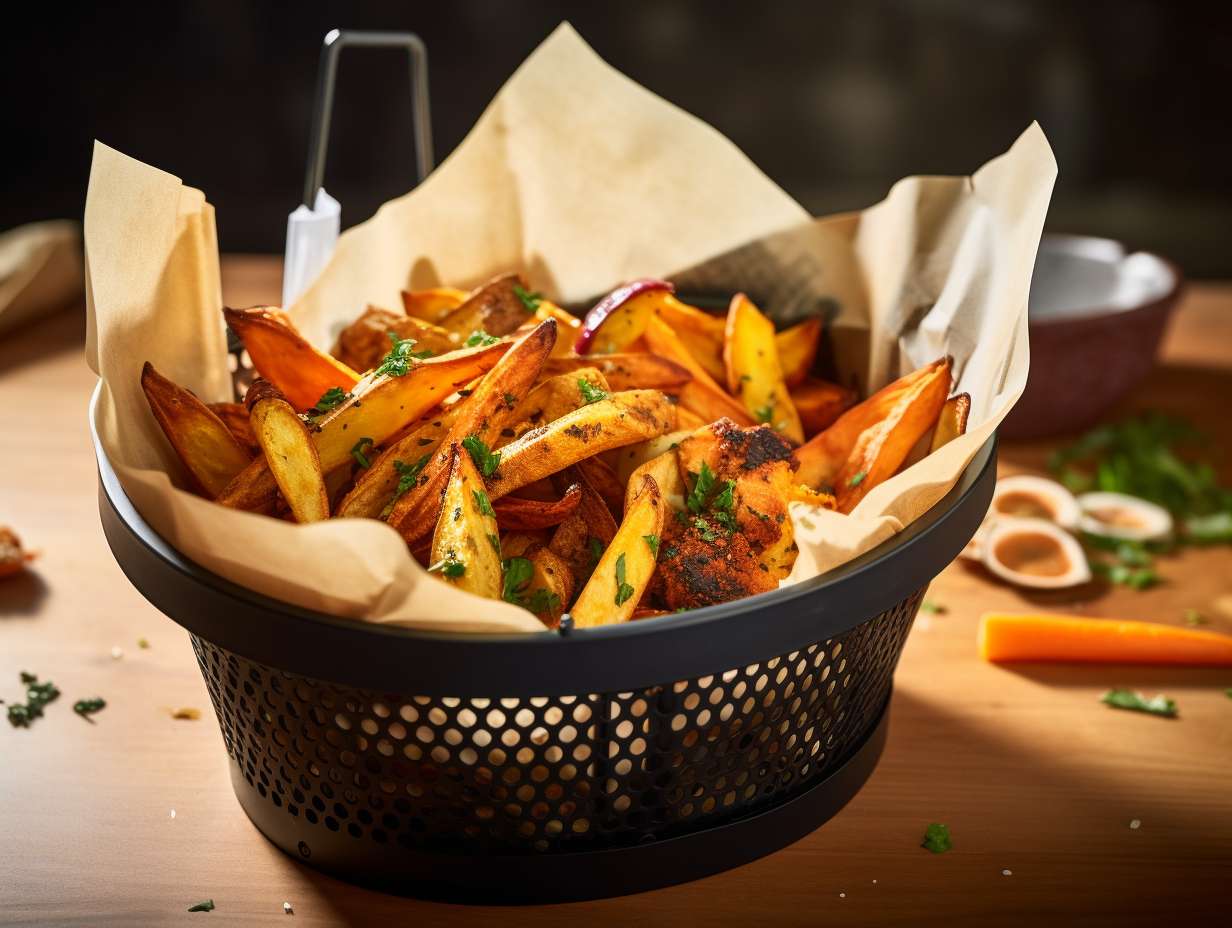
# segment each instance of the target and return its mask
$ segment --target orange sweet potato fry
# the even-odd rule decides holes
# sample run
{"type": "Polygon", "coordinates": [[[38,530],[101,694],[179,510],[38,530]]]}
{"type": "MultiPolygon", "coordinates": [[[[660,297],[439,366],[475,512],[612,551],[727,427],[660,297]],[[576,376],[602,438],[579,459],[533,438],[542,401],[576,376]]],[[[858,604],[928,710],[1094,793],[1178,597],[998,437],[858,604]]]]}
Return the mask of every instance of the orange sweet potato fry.
{"type": "Polygon", "coordinates": [[[821,319],[811,318],[777,333],[775,337],[783,378],[789,387],[795,387],[804,381],[811,371],[819,345],[823,327],[821,319]]]}
{"type": "Polygon", "coordinates": [[[404,309],[407,315],[429,323],[436,324],[465,301],[467,295],[465,291],[447,287],[440,287],[414,291],[402,291],[401,296],[404,309]]]}
{"type": "Polygon", "coordinates": [[[558,526],[577,508],[582,499],[582,487],[577,483],[567,488],[560,500],[546,501],[507,496],[493,504],[501,530],[514,531],[533,531],[558,526]]]}
{"type": "Polygon", "coordinates": [[[656,389],[675,393],[693,377],[684,366],[657,354],[642,352],[581,356],[553,357],[544,366],[544,375],[555,375],[585,368],[596,368],[605,377],[612,391],[621,391],[635,389],[656,389]]]}
{"type": "Polygon", "coordinates": [[[650,348],[653,352],[683,367],[692,375],[692,379],[679,387],[680,405],[697,413],[706,423],[726,417],[741,425],[754,425],[754,420],[741,403],[729,395],[705,370],[692,356],[676,334],[661,318],[654,316],[648,322],[645,337],[650,348]]]}
{"type": "Polygon", "coordinates": [[[820,432],[835,422],[842,413],[854,404],[856,398],[854,391],[833,383],[809,377],[790,389],[790,395],[801,420],[805,434],[810,437],[820,432]]]}

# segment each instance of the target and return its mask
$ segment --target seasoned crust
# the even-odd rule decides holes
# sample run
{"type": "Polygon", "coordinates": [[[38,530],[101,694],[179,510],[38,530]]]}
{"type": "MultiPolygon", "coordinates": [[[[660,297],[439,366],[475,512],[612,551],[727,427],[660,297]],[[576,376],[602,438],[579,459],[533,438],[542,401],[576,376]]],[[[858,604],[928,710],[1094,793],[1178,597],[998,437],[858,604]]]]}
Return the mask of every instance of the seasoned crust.
{"type": "Polygon", "coordinates": [[[742,533],[725,531],[703,519],[691,518],[685,526],[672,519],[674,527],[662,543],[658,584],[655,591],[669,609],[691,609],[730,601],[777,588],[777,581],[761,563],[742,533]]]}

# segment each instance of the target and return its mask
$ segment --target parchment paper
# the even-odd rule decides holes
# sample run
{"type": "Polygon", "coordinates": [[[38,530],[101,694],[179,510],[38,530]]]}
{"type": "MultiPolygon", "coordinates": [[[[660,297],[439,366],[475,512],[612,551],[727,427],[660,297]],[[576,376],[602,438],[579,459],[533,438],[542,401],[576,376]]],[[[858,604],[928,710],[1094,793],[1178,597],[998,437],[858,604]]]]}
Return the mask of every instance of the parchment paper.
{"type": "MultiPolygon", "coordinates": [[[[1007,153],[968,178],[909,178],[898,183],[883,202],[861,213],[815,221],[715,130],[644,90],[601,61],[567,24],[560,26],[510,78],[459,148],[416,190],[383,206],[372,219],[343,233],[330,265],[290,311],[300,329],[322,347],[369,303],[397,307],[400,288],[474,285],[501,271],[523,268],[535,288],[564,303],[585,301],[632,277],[665,275],[683,288],[750,292],[783,321],[818,312],[829,319],[825,341],[842,377],[873,388],[947,352],[955,356],[958,387],[974,397],[970,432],[869,493],[850,516],[791,506],[802,553],[788,584],[837,565],[891,536],[945,493],[1021,392],[1027,375],[1026,293],[1057,166],[1040,129],[1033,124],[1007,153]]],[[[89,321],[88,360],[103,382],[92,417],[105,450],[139,512],[176,548],[210,570],[275,598],[347,617],[457,631],[541,632],[539,620],[518,607],[465,594],[425,574],[390,527],[372,520],[336,520],[305,526],[226,509],[184,491],[182,470],[149,413],[138,382],[145,360],[208,401],[230,399],[213,210],[200,191],[96,142],[85,217],[89,321]]]]}

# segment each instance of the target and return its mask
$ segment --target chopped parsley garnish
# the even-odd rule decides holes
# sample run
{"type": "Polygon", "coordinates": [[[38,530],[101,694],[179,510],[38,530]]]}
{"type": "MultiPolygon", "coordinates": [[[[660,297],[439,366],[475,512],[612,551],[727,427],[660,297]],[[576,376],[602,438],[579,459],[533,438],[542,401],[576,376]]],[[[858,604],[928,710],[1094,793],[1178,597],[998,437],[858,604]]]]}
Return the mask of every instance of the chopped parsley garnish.
{"type": "Polygon", "coordinates": [[[498,557],[500,557],[501,551],[501,542],[498,534],[493,533],[489,533],[486,537],[496,553],[498,557]]]}
{"type": "Polygon", "coordinates": [[[350,394],[339,387],[332,387],[323,393],[316,403],[308,412],[309,417],[319,417],[341,405],[349,398],[350,394]]]}
{"type": "Polygon", "coordinates": [[[550,614],[558,609],[561,601],[559,595],[544,588],[540,588],[533,591],[528,598],[524,598],[522,605],[530,611],[537,614],[550,614]]]}
{"type": "Polygon", "coordinates": [[[375,441],[370,437],[363,437],[351,448],[351,454],[359,466],[366,469],[371,466],[371,461],[366,453],[373,447],[375,441]]]}
{"type": "Polygon", "coordinates": [[[469,453],[475,465],[483,476],[491,476],[499,466],[502,454],[498,451],[492,451],[485,442],[476,436],[470,435],[462,439],[461,444],[469,453]]]}
{"type": "Polygon", "coordinates": [[[532,579],[534,571],[533,563],[525,557],[513,557],[503,561],[502,566],[504,570],[502,595],[503,599],[516,605],[525,605],[521,591],[532,579]]]}
{"type": "Polygon", "coordinates": [[[934,854],[944,853],[952,849],[952,842],[948,826],[944,824],[932,823],[927,826],[921,846],[934,854]]]}
{"type": "Polygon", "coordinates": [[[710,496],[713,490],[716,479],[715,475],[706,462],[703,461],[693,487],[686,501],[687,508],[694,514],[699,514],[705,509],[710,496]]]}
{"type": "Polygon", "coordinates": [[[472,493],[476,507],[482,515],[495,517],[495,513],[487,493],[481,489],[474,489],[472,493]]]}
{"type": "Polygon", "coordinates": [[[919,611],[931,614],[944,614],[948,611],[948,607],[929,600],[925,600],[920,603],[919,611]]]}
{"type": "Polygon", "coordinates": [[[654,534],[643,535],[643,539],[650,549],[653,555],[657,558],[660,544],[660,539],[658,535],[654,534]]]}
{"type": "Polygon", "coordinates": [[[693,526],[700,534],[702,541],[709,543],[714,542],[719,536],[715,533],[709,523],[702,517],[698,517],[693,520],[693,526]]]}
{"type": "Polygon", "coordinates": [[[601,540],[595,536],[590,536],[587,541],[592,558],[592,567],[597,565],[603,554],[604,550],[604,546],[601,540]]]}
{"type": "Polygon", "coordinates": [[[489,335],[483,330],[475,330],[465,341],[463,346],[467,348],[480,347],[485,347],[499,342],[499,338],[489,335]]]}
{"type": "Polygon", "coordinates": [[[848,487],[853,488],[859,486],[867,478],[867,471],[859,471],[848,480],[848,487]]]}
{"type": "Polygon", "coordinates": [[[413,352],[416,340],[411,338],[403,339],[399,338],[396,333],[392,332],[387,333],[392,343],[392,348],[374,370],[375,375],[384,375],[392,377],[400,377],[405,375],[410,371],[412,360],[421,360],[432,355],[432,351],[413,352]]]}
{"type": "Polygon", "coordinates": [[[505,392],[502,397],[504,405],[507,409],[512,410],[515,408],[518,401],[518,397],[511,393],[505,392]]]}
{"type": "MultiPolygon", "coordinates": [[[[686,500],[687,509],[696,516],[700,516],[708,509],[714,522],[730,533],[738,527],[732,510],[735,504],[734,497],[735,480],[725,480],[721,489],[717,489],[717,478],[708,465],[703,461],[693,487],[686,500]]],[[[703,518],[694,518],[693,524],[702,534],[702,540],[708,542],[715,540],[715,536],[710,525],[703,518]]],[[[687,525],[688,519],[679,511],[676,516],[687,525]]]]}
{"type": "Polygon", "coordinates": [[[89,716],[102,710],[106,705],[105,701],[101,698],[90,698],[77,701],[73,707],[74,712],[93,724],[93,720],[89,716]]]}
{"type": "Polygon", "coordinates": [[[428,567],[428,572],[433,572],[440,573],[444,576],[450,578],[458,578],[465,574],[465,564],[451,555],[448,557],[428,567]]]}
{"type": "Polygon", "coordinates": [[[393,460],[393,466],[399,477],[396,492],[396,497],[404,494],[413,487],[420,474],[431,458],[431,454],[425,454],[412,464],[408,465],[400,460],[393,460]]]}
{"type": "Polygon", "coordinates": [[[592,384],[584,378],[579,378],[577,384],[585,406],[607,399],[609,395],[608,392],[592,384]]]}
{"type": "Polygon", "coordinates": [[[207,912],[212,911],[216,908],[213,899],[207,899],[192,906],[187,909],[188,912],[207,912]]]}
{"type": "Polygon", "coordinates": [[[519,284],[514,284],[513,288],[513,292],[528,313],[533,313],[538,310],[540,304],[543,298],[540,293],[528,291],[519,284]]]}
{"type": "Polygon", "coordinates": [[[723,488],[720,492],[716,494],[710,505],[713,510],[726,512],[730,512],[734,505],[734,489],[736,484],[734,480],[729,479],[725,481],[723,488]]]}
{"type": "Polygon", "coordinates": [[[616,560],[615,569],[615,576],[617,587],[615,595],[615,605],[621,606],[633,596],[635,591],[632,585],[626,582],[626,555],[622,552],[616,560]]]}
{"type": "Polygon", "coordinates": [[[1176,717],[1178,713],[1178,707],[1175,701],[1162,694],[1147,698],[1141,694],[1125,689],[1113,689],[1106,692],[1101,698],[1101,702],[1115,708],[1137,711],[1167,717],[1176,717]]]}
{"type": "Polygon", "coordinates": [[[772,423],[774,416],[774,408],[772,404],[768,404],[753,410],[753,414],[756,420],[760,423],[768,424],[772,423]]]}
{"type": "Polygon", "coordinates": [[[26,687],[26,702],[9,704],[6,709],[9,722],[15,727],[29,727],[33,720],[43,716],[43,708],[60,696],[60,691],[51,681],[39,682],[37,675],[22,671],[19,678],[26,687]]]}

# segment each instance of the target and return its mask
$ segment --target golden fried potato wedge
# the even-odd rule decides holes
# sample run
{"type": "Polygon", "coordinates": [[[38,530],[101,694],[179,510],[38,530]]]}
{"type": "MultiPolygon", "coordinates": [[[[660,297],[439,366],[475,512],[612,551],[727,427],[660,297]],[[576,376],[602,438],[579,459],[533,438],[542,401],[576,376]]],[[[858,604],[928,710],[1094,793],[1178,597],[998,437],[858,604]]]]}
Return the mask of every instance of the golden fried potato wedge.
{"type": "Polygon", "coordinates": [[[243,403],[231,402],[207,403],[208,408],[221,419],[241,446],[254,453],[260,449],[252,432],[248,412],[243,403]]]}
{"type": "Polygon", "coordinates": [[[835,478],[834,487],[838,511],[849,513],[870,490],[895,474],[918,440],[934,429],[951,387],[950,359],[946,358],[927,367],[928,374],[918,379],[900,394],[884,416],[861,431],[850,454],[835,478]]]}
{"type": "Polygon", "coordinates": [[[354,389],[360,376],[346,365],[314,347],[296,330],[285,313],[274,307],[259,307],[244,309],[224,308],[225,321],[242,341],[258,373],[277,387],[299,413],[311,409],[327,391],[336,388],[346,393],[354,389]]]}
{"type": "MultiPolygon", "coordinates": [[[[369,373],[344,402],[317,420],[312,437],[318,453],[323,471],[327,473],[353,460],[352,452],[366,437],[377,448],[465,384],[494,366],[510,347],[508,343],[500,343],[452,352],[446,355],[407,363],[405,375],[369,373]]],[[[218,497],[218,503],[249,511],[261,510],[272,503],[277,487],[266,461],[262,456],[242,470],[218,497]]]]}
{"type": "Polygon", "coordinates": [[[431,351],[434,356],[452,351],[461,346],[461,338],[440,327],[410,316],[370,305],[361,316],[340,331],[332,351],[333,356],[356,371],[367,371],[377,366],[391,349],[391,333],[399,339],[413,339],[415,352],[431,351]]]}
{"type": "Polygon", "coordinates": [[[680,300],[673,294],[663,293],[656,308],[658,313],[673,330],[682,335],[687,334],[709,340],[716,351],[721,351],[726,327],[725,318],[719,315],[713,315],[680,300]]]}
{"type": "Polygon", "coordinates": [[[800,418],[805,435],[811,437],[831,425],[843,412],[854,404],[856,396],[854,391],[840,385],[807,376],[803,381],[790,388],[790,396],[800,418]]]}
{"type": "Polygon", "coordinates": [[[777,348],[773,323],[741,292],[732,298],[727,318],[724,351],[727,386],[757,422],[765,423],[797,445],[804,442],[803,427],[782,375],[777,348]]]}
{"type": "Polygon", "coordinates": [[[577,627],[591,627],[628,621],[636,608],[655,570],[664,524],[666,504],[653,477],[646,476],[643,480],[632,506],[628,509],[610,545],[604,553],[570,612],[577,627]]]}
{"type": "Polygon", "coordinates": [[[279,390],[269,381],[259,378],[253,382],[245,397],[253,431],[278,486],[296,521],[302,523],[322,521],[329,517],[329,499],[319,457],[308,430],[303,421],[279,390]]]}
{"type": "Polygon", "coordinates": [[[726,392],[691,355],[675,333],[662,319],[656,316],[649,320],[645,335],[647,343],[653,352],[684,367],[692,376],[691,380],[679,387],[680,405],[691,410],[707,422],[726,417],[741,425],[753,425],[754,420],[741,403],[726,392]]]}
{"type": "Polygon", "coordinates": [[[575,467],[586,483],[599,494],[611,511],[614,518],[619,519],[624,511],[625,485],[619,479],[609,464],[600,457],[590,457],[577,462],[575,467]]]}
{"type": "Polygon", "coordinates": [[[500,599],[502,590],[502,568],[500,546],[496,516],[485,489],[484,483],[468,453],[457,443],[450,447],[448,476],[432,540],[429,571],[461,589],[487,598],[500,599]]]}
{"type": "Polygon", "coordinates": [[[626,485],[626,494],[624,506],[626,512],[633,504],[638,490],[642,485],[644,477],[649,476],[654,479],[662,494],[670,511],[684,510],[687,488],[681,475],[676,449],[670,449],[635,468],[626,485]]]}
{"type": "Polygon", "coordinates": [[[504,562],[503,595],[505,599],[531,611],[549,628],[557,628],[562,614],[572,599],[575,584],[571,568],[566,561],[542,544],[530,541],[526,536],[515,536],[510,539],[508,556],[504,562]]]}
{"type": "Polygon", "coordinates": [[[675,334],[689,354],[712,379],[721,384],[725,382],[726,374],[722,351],[722,342],[717,343],[708,337],[684,330],[676,330],[675,334]]]}
{"type": "Polygon", "coordinates": [[[429,323],[436,324],[465,301],[467,295],[466,291],[448,287],[440,287],[414,291],[402,291],[401,296],[404,310],[407,315],[429,323]]]}
{"type": "Polygon", "coordinates": [[[967,393],[961,393],[948,399],[942,409],[932,436],[930,447],[930,453],[937,450],[959,436],[965,434],[971,406],[971,396],[967,393]]]}
{"type": "Polygon", "coordinates": [[[622,485],[628,485],[634,471],[647,462],[677,447],[680,442],[700,427],[686,429],[680,426],[680,411],[677,407],[677,429],[654,438],[618,449],[606,456],[622,485]]]}
{"type": "Polygon", "coordinates": [[[465,301],[438,321],[438,325],[465,338],[479,330],[491,336],[503,336],[511,333],[524,323],[534,310],[534,306],[528,306],[529,288],[524,279],[518,274],[505,274],[490,281],[472,292],[465,301]]]}
{"type": "Polygon", "coordinates": [[[236,438],[224,422],[191,392],[158,373],[150,362],[146,362],[141,373],[141,385],[152,413],[172,447],[199,488],[209,497],[216,498],[233,479],[249,465],[252,455],[236,438]]]}
{"type": "Polygon", "coordinates": [[[803,321],[777,333],[775,337],[783,379],[790,389],[803,382],[812,369],[819,345],[823,327],[821,319],[815,317],[803,321]]]}
{"type": "Polygon", "coordinates": [[[548,544],[549,548],[569,564],[575,581],[580,583],[588,577],[615,535],[618,526],[609,508],[596,491],[587,484],[574,468],[568,468],[554,478],[560,482],[573,481],[580,489],[580,498],[576,508],[555,530],[548,544]]]}
{"type": "Polygon", "coordinates": [[[659,390],[630,390],[611,394],[608,399],[584,406],[542,427],[532,430],[504,447],[500,453],[499,465],[488,480],[494,500],[589,457],[671,431],[675,425],[675,407],[659,390]]]}
{"type": "Polygon", "coordinates": [[[545,299],[540,298],[536,309],[531,317],[515,331],[514,335],[522,335],[547,318],[555,319],[558,326],[558,337],[552,353],[552,357],[566,357],[574,355],[573,346],[582,327],[582,320],[566,310],[545,299]]]}
{"type": "Polygon", "coordinates": [[[547,377],[534,387],[518,404],[510,418],[520,427],[498,440],[498,444],[502,445],[528,430],[545,424],[590,402],[605,398],[611,390],[605,377],[595,367],[585,367],[575,371],[547,377]]]}
{"type": "Polygon", "coordinates": [[[643,352],[603,355],[553,357],[545,366],[544,373],[550,375],[565,373],[585,368],[596,368],[604,375],[612,391],[622,391],[636,389],[656,389],[673,392],[690,381],[692,376],[685,367],[659,355],[643,352]]]}
{"type": "Polygon", "coordinates": [[[494,503],[499,525],[503,531],[529,531],[552,528],[561,524],[577,507],[582,500],[583,492],[580,484],[573,484],[567,488],[559,500],[547,501],[506,496],[494,503]]]}

